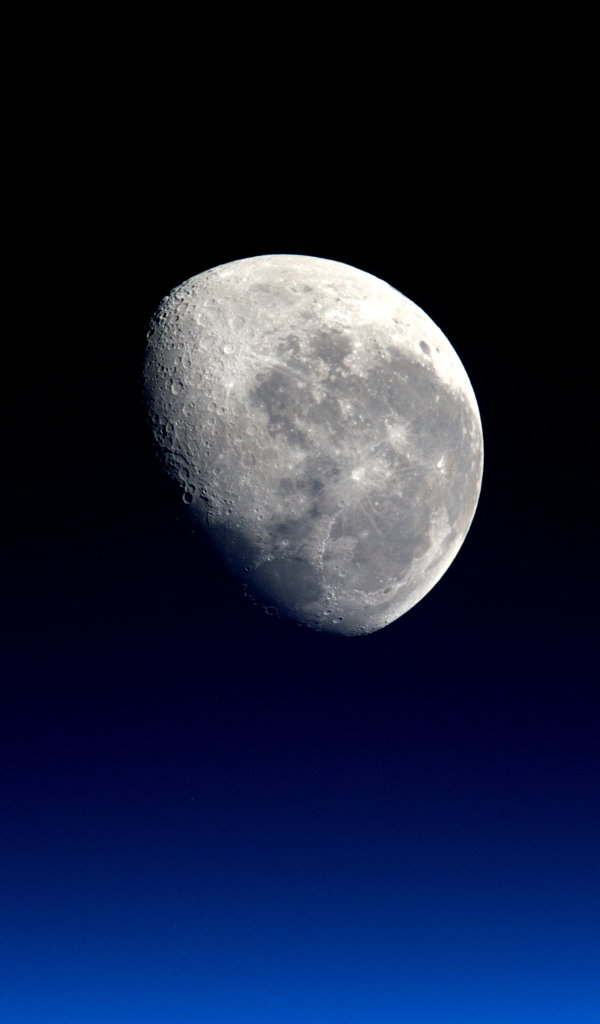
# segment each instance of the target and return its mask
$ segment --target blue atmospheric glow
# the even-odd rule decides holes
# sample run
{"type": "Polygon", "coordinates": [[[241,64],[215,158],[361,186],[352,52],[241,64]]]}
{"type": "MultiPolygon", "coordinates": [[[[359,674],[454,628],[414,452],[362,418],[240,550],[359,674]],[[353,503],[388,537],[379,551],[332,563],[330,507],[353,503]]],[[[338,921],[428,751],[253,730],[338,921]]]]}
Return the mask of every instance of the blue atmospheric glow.
{"type": "MultiPolygon", "coordinates": [[[[410,784],[388,755],[386,779],[365,762],[332,764],[353,746],[342,742],[328,764],[317,750],[317,770],[309,770],[311,730],[304,726],[287,756],[297,759],[287,777],[280,749],[263,755],[271,760],[259,781],[235,779],[249,763],[221,764],[219,779],[191,795],[189,770],[182,767],[194,741],[161,789],[164,762],[153,772],[143,750],[132,751],[129,767],[99,760],[85,778],[62,778],[60,797],[40,808],[13,808],[13,827],[3,847],[0,1020],[11,1024],[381,1024],[596,1024],[600,1007],[597,966],[600,959],[598,881],[590,833],[580,819],[576,800],[551,808],[540,792],[535,816],[530,792],[519,806],[513,786],[495,780],[493,807],[488,807],[477,780],[449,776],[451,764],[443,750],[427,792],[410,784]],[[30,843],[30,813],[36,813],[38,844],[30,843]]],[[[233,743],[220,733],[214,749],[233,743]]],[[[41,785],[38,799],[49,799],[41,785]]]]}

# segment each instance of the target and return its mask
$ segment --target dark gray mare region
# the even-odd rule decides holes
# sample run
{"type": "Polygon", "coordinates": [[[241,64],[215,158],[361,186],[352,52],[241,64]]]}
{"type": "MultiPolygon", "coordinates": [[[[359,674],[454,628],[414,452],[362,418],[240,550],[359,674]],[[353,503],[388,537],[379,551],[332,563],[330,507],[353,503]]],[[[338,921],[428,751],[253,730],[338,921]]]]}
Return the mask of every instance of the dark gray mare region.
{"type": "MultiPolygon", "coordinates": [[[[360,629],[366,619],[379,618],[396,598],[411,568],[421,559],[430,571],[465,533],[479,492],[478,424],[465,398],[459,398],[424,366],[398,352],[367,371],[365,378],[351,373],[342,376],[346,339],[318,332],[312,348],[332,369],[322,401],[307,401],[307,391],[296,386],[304,368],[291,343],[286,349],[286,366],[273,369],[251,391],[252,404],[268,414],[268,431],[274,439],[281,435],[306,453],[302,471],[293,477],[281,476],[276,491],[288,501],[297,497],[305,510],[301,518],[289,517],[275,522],[269,533],[270,560],[265,562],[262,550],[252,545],[239,555],[244,567],[233,558],[229,562],[253,589],[273,603],[282,614],[343,617],[344,629],[360,629]],[[385,427],[390,420],[408,423],[410,436],[404,452],[389,439],[385,427]],[[327,535],[320,559],[312,541],[314,520],[327,522],[327,535]],[[329,439],[325,451],[311,443],[310,425],[320,424],[329,439]],[[351,476],[360,462],[365,474],[357,482],[351,476]],[[350,405],[352,415],[342,413],[350,405]],[[369,472],[375,462],[378,472],[369,472]]],[[[420,584],[418,572],[407,586],[420,584]]]]}

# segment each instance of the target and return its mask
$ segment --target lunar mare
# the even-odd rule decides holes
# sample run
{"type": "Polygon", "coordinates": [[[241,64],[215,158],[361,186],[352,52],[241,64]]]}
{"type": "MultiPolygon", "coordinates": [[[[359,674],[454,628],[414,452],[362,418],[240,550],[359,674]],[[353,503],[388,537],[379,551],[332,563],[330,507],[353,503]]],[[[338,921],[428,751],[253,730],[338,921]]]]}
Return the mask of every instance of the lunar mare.
{"type": "Polygon", "coordinates": [[[317,629],[347,635],[371,633],[407,612],[435,585],[455,557],[471,524],[481,488],[483,445],[480,418],[473,390],[458,356],[441,331],[418,306],[383,281],[348,265],[313,257],[274,255],[241,260],[208,270],[174,289],[161,303],[149,330],[144,376],[150,421],[164,467],[181,486],[182,498],[196,526],[204,532],[249,593],[271,611],[317,629]]]}

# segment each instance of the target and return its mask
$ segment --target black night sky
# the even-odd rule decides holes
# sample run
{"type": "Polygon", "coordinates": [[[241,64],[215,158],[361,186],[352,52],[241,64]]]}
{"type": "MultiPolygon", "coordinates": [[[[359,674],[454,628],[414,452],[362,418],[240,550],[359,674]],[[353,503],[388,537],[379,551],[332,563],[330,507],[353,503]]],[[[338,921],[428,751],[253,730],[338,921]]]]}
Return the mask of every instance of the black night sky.
{"type": "Polygon", "coordinates": [[[597,572],[593,373],[575,236],[578,210],[539,177],[539,164],[493,162],[489,151],[460,175],[380,170],[353,174],[333,161],[297,167],[279,155],[249,176],[199,158],[179,181],[114,160],[92,173],[90,152],[58,187],[35,196],[17,274],[18,325],[5,340],[7,357],[3,540],[0,750],[0,1018],[8,1024],[538,1024],[593,1024],[600,1016],[600,760],[595,601],[597,572]],[[145,425],[139,378],[147,322],[163,295],[190,276],[232,259],[272,252],[316,255],[352,264],[389,282],[424,309],[450,339],[471,378],[484,424],[485,468],[479,507],[464,546],[434,590],[402,619],[368,637],[335,638],[268,617],[243,596],[186,525],[176,495],[156,464],[145,425]]]}

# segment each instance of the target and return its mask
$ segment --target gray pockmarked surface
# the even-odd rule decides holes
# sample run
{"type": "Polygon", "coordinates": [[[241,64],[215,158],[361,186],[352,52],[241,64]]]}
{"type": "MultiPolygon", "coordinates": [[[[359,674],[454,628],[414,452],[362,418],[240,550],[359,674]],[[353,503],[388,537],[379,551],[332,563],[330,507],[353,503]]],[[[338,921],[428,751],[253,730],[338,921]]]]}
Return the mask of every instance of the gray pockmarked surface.
{"type": "Polygon", "coordinates": [[[318,629],[349,635],[369,633],[388,624],[410,609],[434,586],[457,554],[472,521],[480,491],[483,461],[482,431],[476,400],[465,370],[447,339],[419,307],[381,280],[344,264],[311,257],[273,254],[218,266],[183,283],[161,302],[148,334],[145,382],[151,425],[165,468],[180,484],[188,511],[250,593],[268,609],[318,629]]]}

